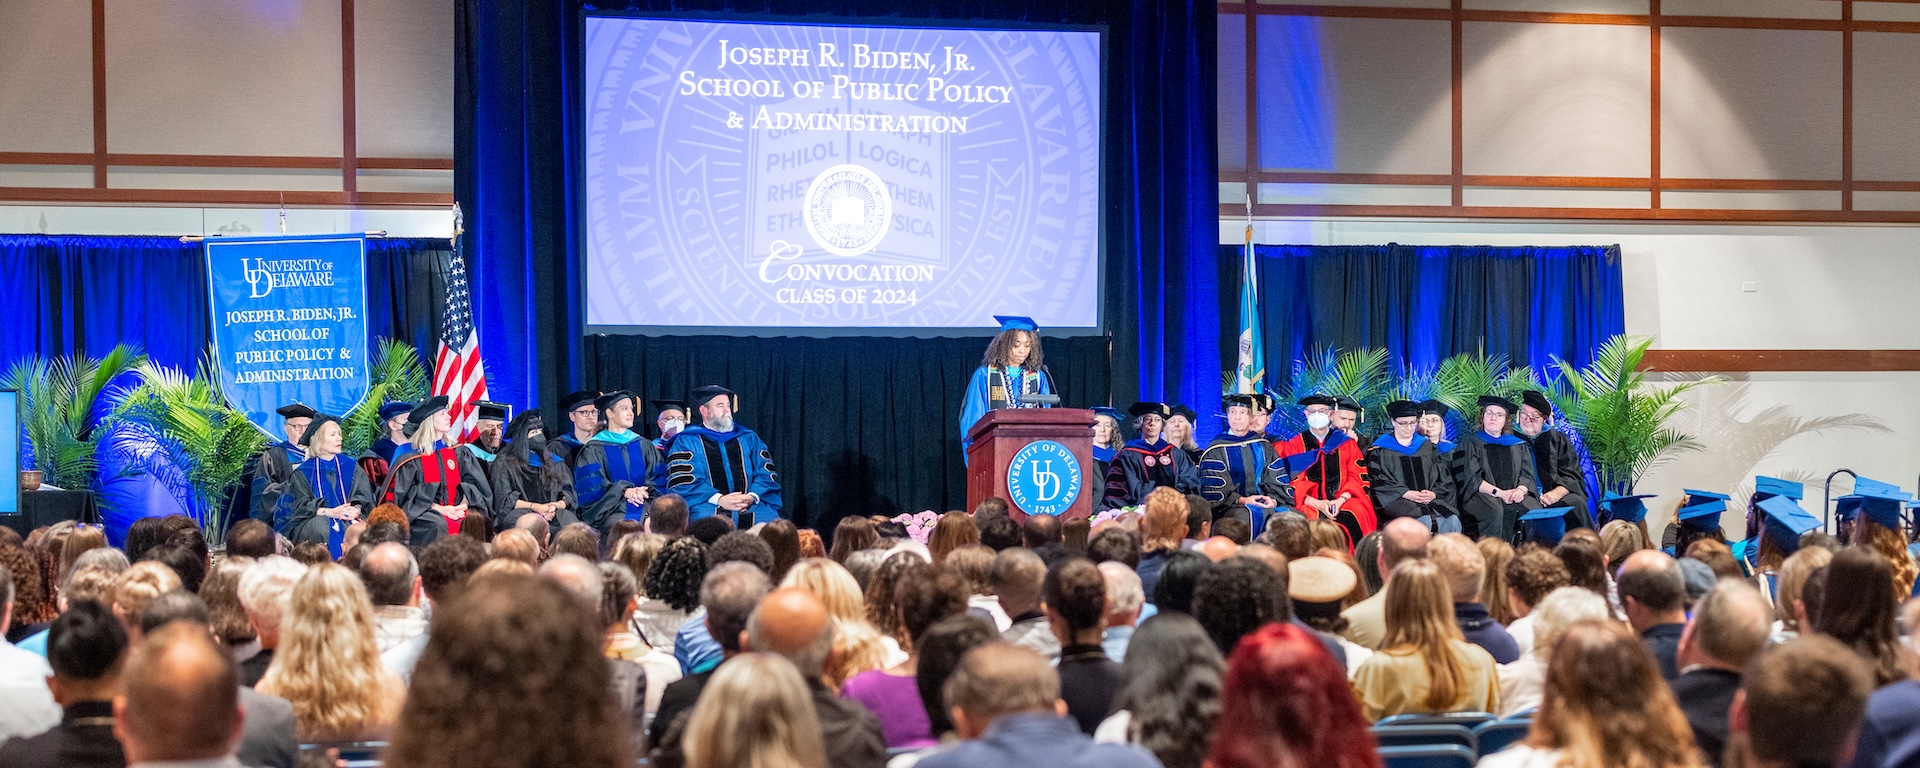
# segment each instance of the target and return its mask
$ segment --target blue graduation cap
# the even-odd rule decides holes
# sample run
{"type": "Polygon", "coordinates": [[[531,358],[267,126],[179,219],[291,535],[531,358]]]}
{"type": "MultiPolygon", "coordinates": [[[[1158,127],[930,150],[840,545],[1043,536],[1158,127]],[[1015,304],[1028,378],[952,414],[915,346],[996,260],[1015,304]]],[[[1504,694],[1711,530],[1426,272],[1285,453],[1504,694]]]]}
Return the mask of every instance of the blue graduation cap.
{"type": "Polygon", "coordinates": [[[1652,494],[1630,495],[1623,496],[1608,491],[1598,503],[1606,512],[1607,521],[1622,520],[1632,523],[1640,523],[1648,511],[1643,500],[1656,497],[1652,494]]]}
{"type": "Polygon", "coordinates": [[[1800,535],[1823,526],[1821,521],[1805,511],[1786,495],[1771,495],[1757,503],[1763,514],[1764,536],[1774,540],[1776,547],[1786,554],[1792,554],[1797,548],[1800,535]]]}
{"type": "Polygon", "coordinates": [[[1804,487],[1802,483],[1764,476],[1757,476],[1753,500],[1757,502],[1771,496],[1783,496],[1796,501],[1804,500],[1804,487]]]}
{"type": "Polygon", "coordinates": [[[1125,420],[1122,415],[1117,409],[1106,406],[1097,406],[1090,409],[1094,414],[1111,418],[1117,423],[1124,423],[1125,420]]]}
{"type": "Polygon", "coordinates": [[[1684,524],[1698,531],[1713,531],[1720,527],[1720,516],[1726,511],[1726,503],[1730,497],[1724,494],[1688,489],[1684,489],[1685,498],[1677,514],[1678,519],[1684,524]]]}
{"type": "Polygon", "coordinates": [[[1896,486],[1864,477],[1856,477],[1853,493],[1836,499],[1836,512],[1842,521],[1849,521],[1857,514],[1863,511],[1873,520],[1884,527],[1898,531],[1903,529],[1904,513],[1913,497],[1896,486]]]}
{"type": "Polygon", "coordinates": [[[1032,318],[1023,316],[996,316],[993,319],[1000,324],[1000,331],[1004,332],[1012,330],[1022,330],[1030,332],[1037,332],[1039,328],[1036,322],[1032,318]]]}
{"type": "Polygon", "coordinates": [[[1525,525],[1526,539],[1549,547],[1557,545],[1566,532],[1565,515],[1571,511],[1571,507],[1554,507],[1534,510],[1528,512],[1518,519],[1525,525]]]}

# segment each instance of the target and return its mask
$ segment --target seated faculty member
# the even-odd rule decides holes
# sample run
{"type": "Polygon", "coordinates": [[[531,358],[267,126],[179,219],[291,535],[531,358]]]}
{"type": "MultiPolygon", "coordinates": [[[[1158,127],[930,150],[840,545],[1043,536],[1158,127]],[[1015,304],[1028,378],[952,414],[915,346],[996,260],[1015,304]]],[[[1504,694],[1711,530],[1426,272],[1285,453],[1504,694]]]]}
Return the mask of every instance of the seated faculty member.
{"type": "Polygon", "coordinates": [[[735,423],[736,392],[717,385],[696,387],[688,402],[701,416],[702,424],[685,429],[668,445],[668,489],[686,499],[693,520],[724,513],[743,527],[780,518],[782,505],[779,482],[767,444],[756,433],[735,423]]]}

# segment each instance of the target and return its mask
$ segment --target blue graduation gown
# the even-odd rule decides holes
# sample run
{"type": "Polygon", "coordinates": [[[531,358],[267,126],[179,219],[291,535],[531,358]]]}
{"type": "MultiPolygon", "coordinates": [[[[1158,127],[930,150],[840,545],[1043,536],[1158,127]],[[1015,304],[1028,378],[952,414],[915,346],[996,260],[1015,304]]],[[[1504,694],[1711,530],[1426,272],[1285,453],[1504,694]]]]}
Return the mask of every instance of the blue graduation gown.
{"type": "Polygon", "coordinates": [[[684,497],[693,520],[713,515],[719,510],[713,498],[724,493],[745,492],[756,494],[760,500],[748,508],[754,524],[781,518],[782,504],[778,480],[768,447],[754,431],[736,425],[734,431],[722,433],[700,426],[689,427],[677,435],[671,443],[666,457],[668,490],[684,497]]]}
{"type": "Polygon", "coordinates": [[[651,442],[630,431],[622,433],[602,431],[573,454],[574,491],[581,509],[580,519],[605,533],[620,519],[641,520],[644,515],[644,505],[629,504],[624,497],[626,490],[636,487],[653,488],[652,477],[661,459],[651,442]]]}
{"type": "Polygon", "coordinates": [[[352,504],[358,506],[364,516],[373,506],[373,492],[369,478],[357,462],[342,453],[329,459],[309,458],[298,466],[276,508],[274,519],[274,528],[295,543],[306,541],[326,544],[335,560],[342,556],[342,542],[348,522],[318,515],[319,508],[352,504]]]}
{"type": "Polygon", "coordinates": [[[1050,375],[1044,368],[1036,370],[1023,370],[1017,367],[1009,369],[990,369],[985,365],[975,369],[968,385],[959,419],[963,460],[970,445],[969,432],[988,410],[1022,407],[1017,402],[1018,397],[1025,394],[1054,394],[1050,375]]]}
{"type": "Polygon", "coordinates": [[[1265,495],[1282,504],[1291,505],[1284,463],[1268,440],[1262,435],[1252,433],[1239,435],[1223,432],[1215,436],[1201,454],[1197,470],[1200,486],[1200,495],[1212,505],[1214,519],[1231,516],[1252,522],[1253,514],[1241,501],[1242,496],[1265,495]]]}

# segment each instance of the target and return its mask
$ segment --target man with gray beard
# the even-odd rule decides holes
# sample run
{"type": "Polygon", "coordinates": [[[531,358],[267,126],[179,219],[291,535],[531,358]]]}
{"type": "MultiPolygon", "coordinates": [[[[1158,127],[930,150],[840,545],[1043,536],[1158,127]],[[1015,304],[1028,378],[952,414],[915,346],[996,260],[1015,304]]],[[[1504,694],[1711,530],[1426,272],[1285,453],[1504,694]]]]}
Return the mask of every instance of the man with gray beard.
{"type": "Polygon", "coordinates": [[[719,514],[729,516],[741,528],[782,518],[780,488],[768,447],[756,433],[734,423],[733,416],[738,404],[735,392],[715,384],[695,388],[687,402],[700,414],[702,425],[687,428],[673,438],[667,449],[667,486],[686,500],[693,520],[719,514]]]}

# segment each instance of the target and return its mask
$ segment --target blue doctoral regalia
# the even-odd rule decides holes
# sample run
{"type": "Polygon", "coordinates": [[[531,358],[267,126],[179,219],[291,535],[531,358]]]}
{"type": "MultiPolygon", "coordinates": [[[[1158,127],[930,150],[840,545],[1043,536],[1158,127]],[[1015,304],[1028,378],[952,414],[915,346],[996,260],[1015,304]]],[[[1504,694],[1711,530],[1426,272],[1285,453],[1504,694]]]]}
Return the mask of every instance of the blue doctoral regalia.
{"type": "Polygon", "coordinates": [[[1055,394],[1050,375],[1045,369],[1025,370],[1018,366],[999,368],[981,366],[975,370],[967,388],[959,421],[963,458],[970,445],[969,432],[988,410],[1026,407],[1017,402],[1021,396],[1029,394],[1055,394]]]}
{"type": "Polygon", "coordinates": [[[356,461],[343,454],[337,454],[329,459],[309,458],[297,467],[276,507],[273,522],[275,530],[294,542],[324,543],[336,560],[342,556],[343,536],[350,522],[318,515],[318,510],[348,504],[358,505],[363,516],[373,507],[373,491],[368,476],[356,461]]]}
{"type": "Polygon", "coordinates": [[[727,493],[744,492],[755,494],[760,500],[743,511],[752,513],[752,525],[780,519],[782,506],[779,483],[769,450],[763,440],[751,430],[736,425],[732,431],[721,433],[703,426],[691,426],[679,433],[670,443],[666,458],[668,490],[684,497],[690,511],[690,519],[699,519],[717,514],[716,497],[727,493]]]}
{"type": "Polygon", "coordinates": [[[575,492],[581,511],[581,520],[605,533],[620,519],[641,520],[644,516],[644,506],[627,502],[623,495],[632,487],[654,488],[653,477],[662,459],[651,442],[630,431],[618,433],[604,429],[574,453],[572,462],[575,492]]]}

